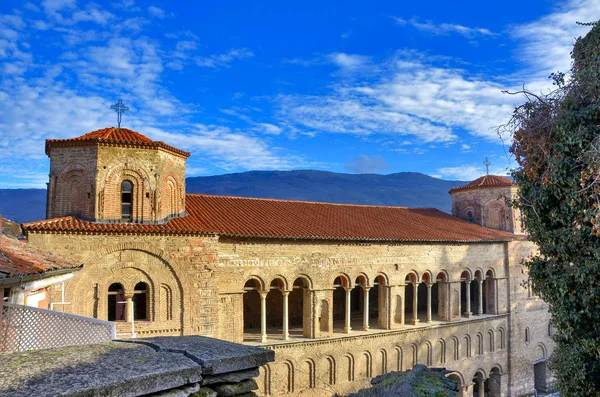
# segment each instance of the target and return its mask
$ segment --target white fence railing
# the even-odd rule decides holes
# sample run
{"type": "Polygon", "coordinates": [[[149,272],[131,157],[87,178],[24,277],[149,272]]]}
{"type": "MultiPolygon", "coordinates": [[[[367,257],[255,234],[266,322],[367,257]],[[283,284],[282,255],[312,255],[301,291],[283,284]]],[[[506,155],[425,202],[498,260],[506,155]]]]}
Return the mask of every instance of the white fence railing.
{"type": "Polygon", "coordinates": [[[116,338],[116,331],[115,324],[111,322],[54,311],[13,304],[5,303],[0,318],[0,352],[23,351],[102,342],[111,340],[116,338]]]}

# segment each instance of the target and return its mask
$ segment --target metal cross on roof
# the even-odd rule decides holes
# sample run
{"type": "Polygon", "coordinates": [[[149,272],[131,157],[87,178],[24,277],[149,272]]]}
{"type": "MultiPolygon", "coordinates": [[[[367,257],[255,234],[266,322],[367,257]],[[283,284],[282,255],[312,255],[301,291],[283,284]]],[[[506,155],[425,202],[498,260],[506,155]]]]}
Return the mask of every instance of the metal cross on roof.
{"type": "Polygon", "coordinates": [[[485,164],[486,168],[486,175],[489,175],[489,167],[491,164],[492,163],[488,160],[487,156],[485,160],[483,163],[485,164]]]}
{"type": "Polygon", "coordinates": [[[118,116],[117,118],[118,124],[118,128],[120,128],[122,113],[129,110],[129,108],[123,104],[121,99],[119,99],[117,103],[111,106],[111,110],[112,109],[116,111],[118,116]]]}

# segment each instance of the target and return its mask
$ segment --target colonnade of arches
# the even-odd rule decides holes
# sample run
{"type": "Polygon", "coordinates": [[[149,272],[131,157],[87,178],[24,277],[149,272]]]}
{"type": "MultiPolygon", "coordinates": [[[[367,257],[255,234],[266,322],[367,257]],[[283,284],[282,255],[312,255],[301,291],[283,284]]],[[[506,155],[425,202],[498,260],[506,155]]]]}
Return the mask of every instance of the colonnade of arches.
{"type": "Polygon", "coordinates": [[[496,365],[490,370],[488,376],[483,369],[478,369],[470,381],[465,381],[462,375],[458,373],[449,374],[448,377],[456,382],[458,387],[457,397],[501,397],[501,381],[502,371],[500,367],[496,365]]]}
{"type": "Polygon", "coordinates": [[[420,275],[415,271],[407,272],[403,284],[391,285],[387,274],[379,273],[372,278],[362,273],[354,277],[344,274],[337,274],[327,289],[313,289],[311,278],[301,274],[290,283],[284,276],[276,276],[267,284],[259,276],[253,276],[246,281],[243,288],[243,310],[244,340],[266,342],[271,338],[286,340],[299,337],[313,338],[328,336],[334,333],[349,333],[353,330],[366,331],[373,329],[390,329],[438,321],[452,321],[488,314],[497,314],[495,273],[493,269],[472,271],[465,269],[458,280],[450,281],[446,271],[440,271],[435,274],[427,271],[420,275]]]}

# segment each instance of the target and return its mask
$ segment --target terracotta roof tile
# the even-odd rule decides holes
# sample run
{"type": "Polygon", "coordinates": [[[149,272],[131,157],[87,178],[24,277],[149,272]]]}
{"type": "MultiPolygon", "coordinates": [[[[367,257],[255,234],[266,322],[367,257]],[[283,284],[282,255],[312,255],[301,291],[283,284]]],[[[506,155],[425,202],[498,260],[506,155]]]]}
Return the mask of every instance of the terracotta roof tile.
{"type": "Polygon", "coordinates": [[[72,146],[81,143],[98,143],[130,145],[135,145],[145,147],[161,147],[168,150],[187,157],[191,153],[180,150],[161,141],[153,141],[140,133],[129,129],[111,127],[90,132],[78,137],[65,139],[46,139],[46,153],[48,154],[50,148],[58,146],[72,146]]]}
{"type": "Polygon", "coordinates": [[[468,190],[472,189],[485,188],[491,188],[504,187],[517,186],[514,182],[508,178],[494,175],[485,175],[473,181],[466,185],[454,188],[449,191],[451,194],[457,191],[468,190]]]}
{"type": "Polygon", "coordinates": [[[285,200],[249,198],[196,194],[187,194],[186,199],[187,216],[171,220],[167,224],[161,225],[119,223],[112,224],[85,222],[72,217],[64,217],[23,224],[24,232],[55,232],[135,234],[139,233],[162,234],[207,234],[243,237],[340,240],[407,241],[503,241],[516,239],[514,234],[485,228],[449,215],[436,209],[320,203],[285,200]]]}
{"type": "Polygon", "coordinates": [[[40,250],[26,243],[7,236],[3,236],[0,240],[0,279],[9,277],[35,274],[42,273],[53,270],[63,269],[78,268],[79,264],[56,256],[48,252],[40,250]]]}

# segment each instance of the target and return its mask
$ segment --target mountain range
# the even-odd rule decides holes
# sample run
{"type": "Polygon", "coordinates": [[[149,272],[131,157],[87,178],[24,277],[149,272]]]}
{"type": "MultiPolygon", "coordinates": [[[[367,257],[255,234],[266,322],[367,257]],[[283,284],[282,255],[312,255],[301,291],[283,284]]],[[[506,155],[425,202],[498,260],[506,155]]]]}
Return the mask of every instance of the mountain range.
{"type": "MultiPolygon", "coordinates": [[[[375,174],[349,174],[310,170],[299,170],[295,171],[258,171],[199,177],[191,177],[186,179],[187,192],[237,196],[301,200],[340,203],[401,206],[414,207],[434,207],[446,212],[451,212],[451,198],[448,192],[451,188],[467,184],[463,181],[450,181],[434,178],[424,174],[415,172],[403,172],[385,175],[375,174]]],[[[5,218],[20,222],[27,222],[43,219],[45,215],[46,189],[0,189],[0,212],[5,218]]]]}

